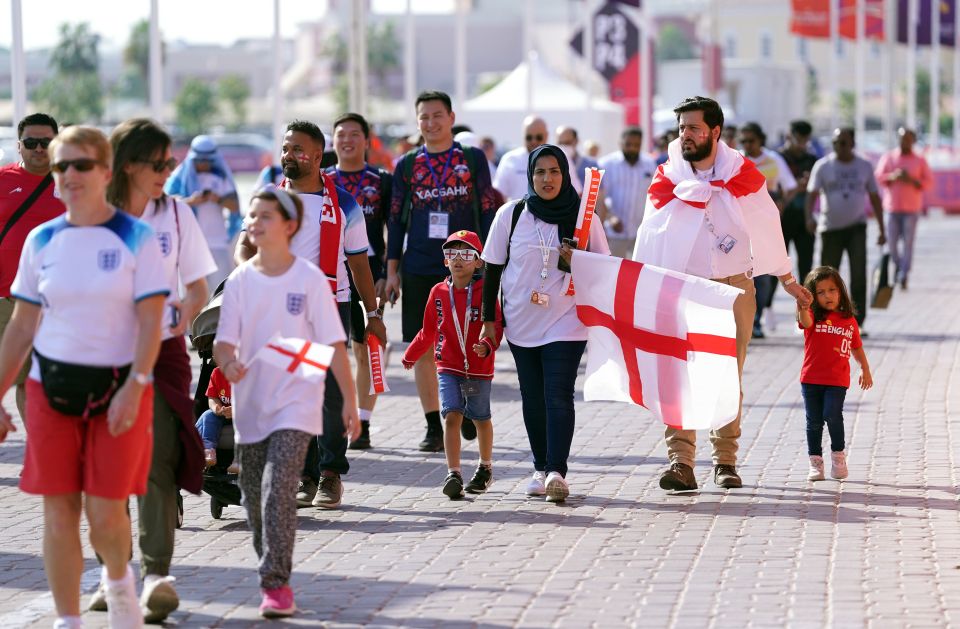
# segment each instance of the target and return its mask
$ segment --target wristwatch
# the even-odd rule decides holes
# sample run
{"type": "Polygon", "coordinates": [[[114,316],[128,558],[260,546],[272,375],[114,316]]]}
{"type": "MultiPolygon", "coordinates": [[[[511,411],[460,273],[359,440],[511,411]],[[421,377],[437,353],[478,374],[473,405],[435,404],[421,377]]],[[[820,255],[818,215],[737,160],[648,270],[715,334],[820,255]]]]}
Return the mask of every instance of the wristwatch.
{"type": "Polygon", "coordinates": [[[154,383],[154,378],[152,374],[148,374],[144,373],[135,372],[130,374],[134,381],[143,386],[144,386],[154,383]]]}
{"type": "Polygon", "coordinates": [[[383,313],[379,308],[372,311],[365,312],[367,319],[383,319],[383,313]]]}

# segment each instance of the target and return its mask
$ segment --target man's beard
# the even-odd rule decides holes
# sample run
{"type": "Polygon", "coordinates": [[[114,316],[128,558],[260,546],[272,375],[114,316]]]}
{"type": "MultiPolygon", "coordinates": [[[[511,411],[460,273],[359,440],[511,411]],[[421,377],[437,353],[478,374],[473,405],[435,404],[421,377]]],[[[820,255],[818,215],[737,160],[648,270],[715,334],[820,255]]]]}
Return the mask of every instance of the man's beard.
{"type": "Polygon", "coordinates": [[[639,159],[639,152],[628,152],[624,151],[623,154],[625,160],[631,165],[636,164],[639,159]]]}
{"type": "Polygon", "coordinates": [[[696,162],[701,161],[709,157],[713,150],[714,146],[714,140],[712,135],[708,135],[706,139],[701,145],[692,140],[694,147],[692,150],[684,146],[685,142],[681,146],[681,155],[684,160],[690,162],[696,162]]]}
{"type": "Polygon", "coordinates": [[[288,162],[282,165],[282,171],[285,177],[289,180],[295,180],[299,179],[304,175],[299,163],[295,162],[288,162]]]}

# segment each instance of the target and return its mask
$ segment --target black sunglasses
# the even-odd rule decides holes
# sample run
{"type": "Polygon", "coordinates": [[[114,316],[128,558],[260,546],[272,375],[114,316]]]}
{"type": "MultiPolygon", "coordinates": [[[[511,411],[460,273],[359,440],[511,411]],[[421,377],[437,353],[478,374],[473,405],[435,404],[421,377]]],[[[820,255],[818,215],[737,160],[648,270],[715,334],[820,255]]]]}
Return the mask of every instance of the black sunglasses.
{"type": "Polygon", "coordinates": [[[165,160],[161,159],[157,160],[135,159],[134,162],[150,165],[155,173],[161,173],[167,170],[173,170],[176,168],[178,161],[172,157],[165,160]]]}
{"type": "Polygon", "coordinates": [[[28,137],[22,139],[21,142],[26,149],[33,150],[39,146],[45,149],[47,149],[53,138],[36,138],[28,137]]]}
{"type": "Polygon", "coordinates": [[[78,172],[88,172],[92,170],[97,166],[103,164],[99,161],[91,158],[82,158],[74,160],[65,160],[54,163],[51,166],[52,170],[58,173],[66,173],[72,165],[78,172]]]}
{"type": "Polygon", "coordinates": [[[537,134],[535,135],[531,134],[527,134],[525,139],[529,142],[530,141],[537,141],[541,142],[545,140],[545,136],[542,134],[537,134]]]}

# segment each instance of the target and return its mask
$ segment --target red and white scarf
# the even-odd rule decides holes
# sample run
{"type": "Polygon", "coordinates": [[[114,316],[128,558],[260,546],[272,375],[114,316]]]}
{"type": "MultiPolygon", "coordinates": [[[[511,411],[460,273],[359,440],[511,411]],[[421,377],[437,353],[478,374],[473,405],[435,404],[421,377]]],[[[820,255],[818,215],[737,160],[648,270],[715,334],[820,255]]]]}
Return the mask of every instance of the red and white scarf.
{"type": "Polygon", "coordinates": [[[659,167],[648,190],[643,222],[638,230],[633,260],[686,273],[693,246],[703,225],[705,210],[724,212],[749,235],[754,275],[772,274],[783,275],[791,271],[792,265],[788,257],[781,230],[779,211],[767,191],[765,178],[750,160],[720,142],[710,182],[698,178],[691,163],[681,157],[681,142],[677,138],[668,147],[669,160],[659,167]]]}

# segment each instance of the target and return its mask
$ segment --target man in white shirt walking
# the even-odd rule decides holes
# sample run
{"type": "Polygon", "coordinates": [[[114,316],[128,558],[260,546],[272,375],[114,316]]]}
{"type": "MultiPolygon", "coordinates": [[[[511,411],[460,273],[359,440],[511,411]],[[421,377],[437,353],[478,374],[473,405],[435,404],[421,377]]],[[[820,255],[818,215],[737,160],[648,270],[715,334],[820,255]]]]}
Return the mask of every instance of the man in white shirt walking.
{"type": "Polygon", "coordinates": [[[502,156],[493,181],[493,187],[501,193],[505,200],[513,200],[523,198],[528,189],[527,170],[528,155],[535,149],[546,142],[548,138],[547,125],[543,119],[535,115],[530,115],[523,120],[523,129],[524,145],[507,152],[502,156]]]}

